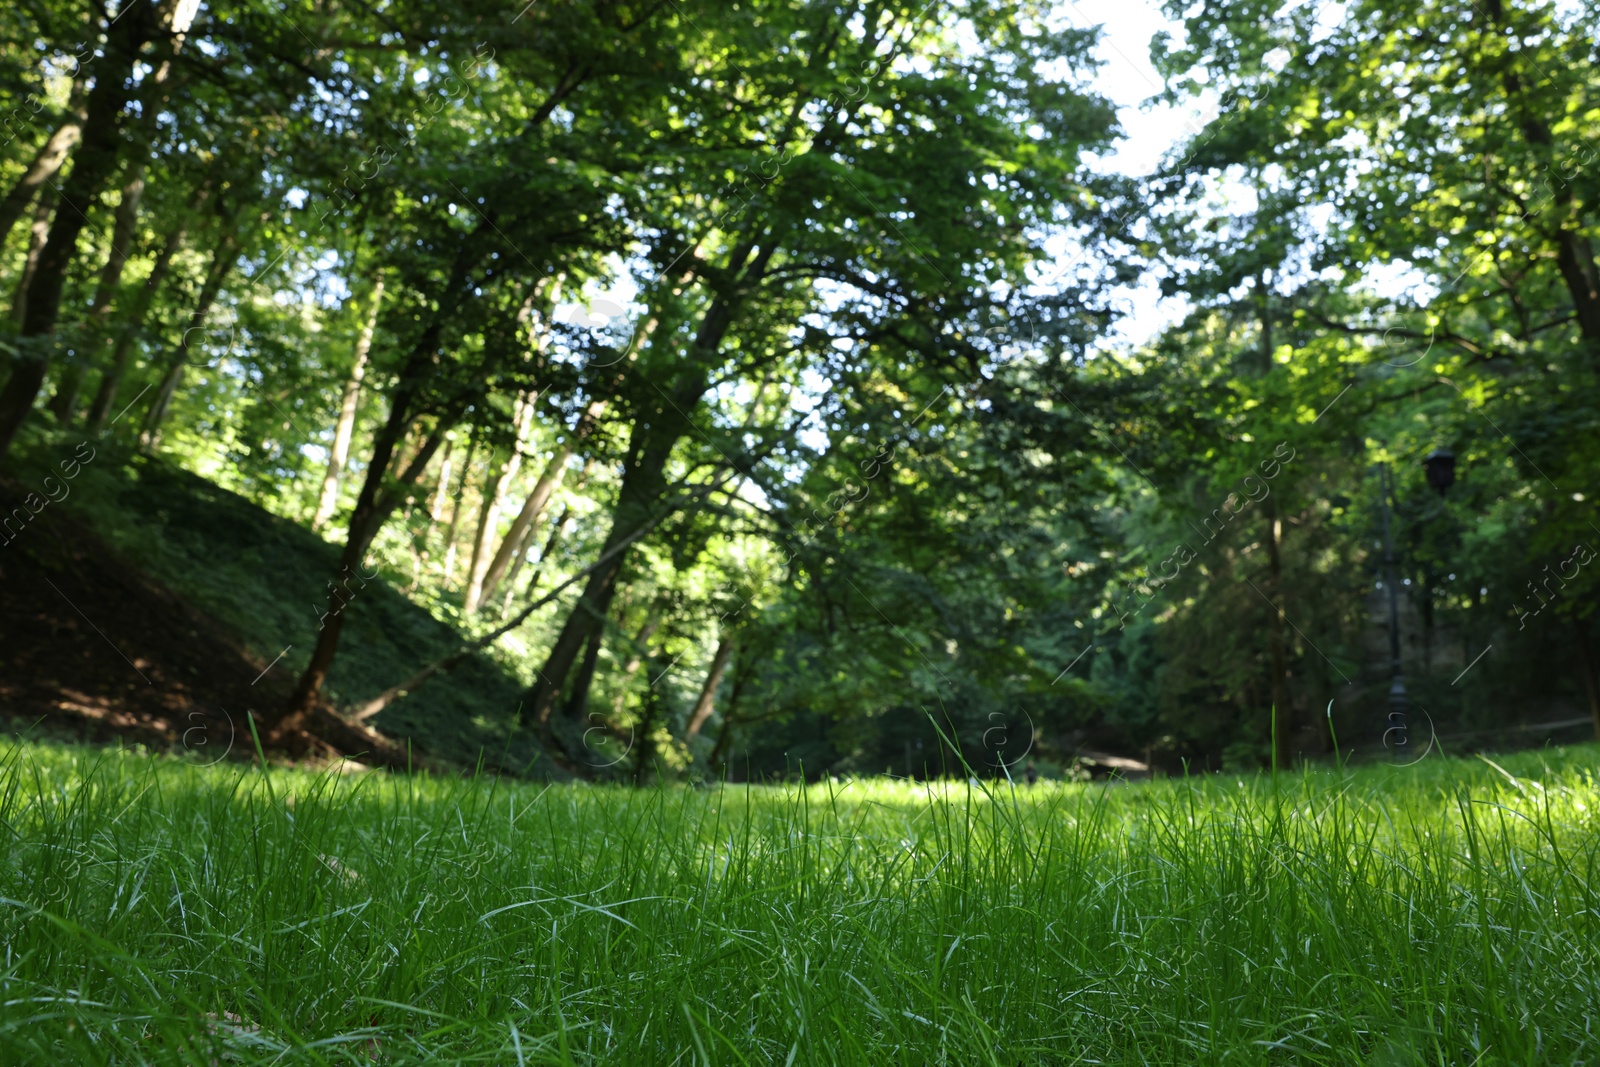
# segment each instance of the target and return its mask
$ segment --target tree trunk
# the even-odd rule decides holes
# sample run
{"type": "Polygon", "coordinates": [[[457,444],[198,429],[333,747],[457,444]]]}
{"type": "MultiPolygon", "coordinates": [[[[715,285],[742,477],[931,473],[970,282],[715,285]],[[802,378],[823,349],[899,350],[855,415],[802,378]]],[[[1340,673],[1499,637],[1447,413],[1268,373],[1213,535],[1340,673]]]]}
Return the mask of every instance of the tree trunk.
{"type": "Polygon", "coordinates": [[[523,537],[504,581],[504,590],[499,610],[499,617],[503,618],[510,608],[515,595],[516,580],[521,570],[526,564],[533,549],[534,533],[531,528],[523,537]]]}
{"type": "MultiPolygon", "coordinates": [[[[385,493],[382,485],[400,439],[409,431],[410,417],[407,413],[415,394],[405,396],[397,395],[388,420],[376,436],[372,458],[348,527],[338,573],[346,584],[352,575],[359,576],[368,549],[391,512],[402,502],[400,490],[415,483],[460,411],[443,415],[417,455],[398,477],[393,491],[385,493]]],[[[284,716],[272,730],[268,739],[274,745],[283,745],[304,730],[320,700],[321,692],[338,649],[348,598],[333,586],[327,610],[307,667],[300,677],[284,716]]]]}
{"type": "MultiPolygon", "coordinates": [[[[154,298],[170,269],[173,258],[186,237],[188,223],[182,220],[167,236],[154,262],[151,272],[134,303],[114,330],[114,346],[109,363],[103,374],[86,418],[90,434],[98,435],[105,429],[135,342],[154,303],[154,298]]],[[[209,190],[202,190],[198,199],[204,200],[209,190]]]]}
{"type": "Polygon", "coordinates": [[[491,484],[486,484],[482,511],[473,549],[462,610],[467,616],[475,613],[483,597],[484,580],[491,561],[490,550],[506,494],[520,467],[521,461],[533,424],[535,399],[532,395],[517,399],[514,416],[514,436],[511,454],[491,484]]]}
{"type": "MultiPolygon", "coordinates": [[[[417,416],[414,409],[438,360],[445,321],[460,303],[467,278],[477,258],[483,254],[480,243],[467,234],[460,247],[431,322],[407,356],[391,398],[387,418],[375,436],[361,491],[349,519],[339,574],[359,573],[368,549],[388,517],[404,497],[400,490],[413,485],[471,399],[466,395],[459,397],[447,411],[441,413],[419,452],[399,476],[396,489],[386,493],[384,485],[397,448],[410,431],[417,416]]],[[[337,651],[344,619],[343,602],[336,589],[330,593],[329,610],[306,669],[299,678],[282,718],[270,733],[274,745],[299,736],[305,730],[313,709],[319,706],[323,687],[337,651]]]]}
{"type": "MultiPolygon", "coordinates": [[[[627,553],[617,552],[607,565],[592,574],[577,605],[572,609],[525,702],[525,714],[531,715],[550,741],[549,723],[554,709],[580,651],[604,624],[627,553]]],[[[679,434],[672,430],[654,429],[636,422],[634,434],[639,439],[631,450],[636,457],[626,470],[603,551],[608,551],[655,520],[654,512],[666,490],[665,466],[679,434]]],[[[583,708],[577,708],[574,713],[581,718],[583,708]]]]}
{"type": "Polygon", "coordinates": [[[443,510],[447,498],[452,469],[451,465],[454,439],[447,439],[443,449],[439,478],[434,495],[429,508],[429,516],[433,524],[443,520],[443,510]]]}
{"type": "MultiPolygon", "coordinates": [[[[525,535],[523,547],[517,554],[503,582],[505,589],[501,611],[502,617],[509,609],[515,594],[516,581],[522,567],[526,565],[533,548],[534,531],[531,527],[525,535]]],[[[538,559],[541,571],[572,517],[570,507],[564,507],[560,516],[554,524],[549,537],[540,551],[538,559]]],[[[587,459],[575,478],[571,488],[576,493],[586,482],[594,461],[592,457],[587,459]]],[[[540,571],[536,571],[528,586],[530,590],[536,587],[539,579],[540,571]]]]}
{"type": "MultiPolygon", "coordinates": [[[[470,592],[464,609],[470,614],[491,598],[515,560],[519,562],[529,545],[531,530],[563,476],[565,467],[574,450],[574,442],[584,440],[605,407],[604,401],[595,401],[588,406],[568,440],[558,447],[544,468],[495,554],[486,567],[478,591],[470,592]]],[[[558,278],[549,284],[549,302],[553,304],[559,297],[562,281],[558,278]]],[[[548,332],[537,334],[535,343],[541,357],[548,344],[548,332]]]]}
{"type": "MultiPolygon", "coordinates": [[[[145,186],[143,160],[133,164],[115,213],[111,248],[102,270],[90,311],[85,348],[102,349],[111,344],[110,313],[135,236],[139,206],[145,186]]],[[[64,371],[49,407],[61,425],[72,423],[85,371],[89,364],[96,361],[89,351],[79,351],[64,371]]]]}
{"type": "Polygon", "coordinates": [[[601,620],[601,625],[591,632],[565,711],[572,721],[581,721],[587,714],[591,725],[595,724],[595,717],[592,713],[586,713],[587,703],[606,633],[605,620],[601,620]]]}
{"type": "MultiPolygon", "coordinates": [[[[1600,275],[1597,271],[1591,241],[1575,230],[1563,229],[1557,236],[1558,266],[1572,298],[1583,338],[1593,347],[1600,345],[1600,275]]],[[[1568,191],[1566,199],[1570,202],[1571,195],[1568,191]]]]}
{"type": "Polygon", "coordinates": [[[4,244],[11,230],[44,185],[57,173],[80,138],[84,116],[81,112],[65,121],[45,142],[29,166],[0,204],[0,245],[4,244]]]}
{"type": "Polygon", "coordinates": [[[725,634],[720,640],[714,655],[707,677],[688,721],[685,733],[685,740],[693,740],[713,713],[716,693],[722,681],[734,649],[734,637],[725,634]]]}
{"type": "Polygon", "coordinates": [[[1600,677],[1590,643],[1588,619],[1574,619],[1571,623],[1577,647],[1580,674],[1591,711],[1595,738],[1600,741],[1600,677]]]}
{"type": "Polygon", "coordinates": [[[456,537],[463,508],[465,492],[469,482],[473,462],[479,444],[480,434],[476,432],[471,436],[465,461],[462,467],[460,479],[453,500],[451,519],[445,535],[446,551],[442,579],[444,587],[448,588],[451,582],[457,553],[456,537]]]}
{"type": "Polygon", "coordinates": [[[529,540],[532,527],[542,513],[559,482],[572,453],[570,443],[559,447],[547,463],[509,530],[482,577],[478,596],[471,599],[467,610],[469,614],[492,596],[511,564],[529,540]]]}
{"type": "MultiPolygon", "coordinates": [[[[571,521],[572,515],[570,507],[564,507],[562,513],[553,524],[549,535],[541,549],[537,567],[527,583],[527,591],[531,594],[533,590],[537,589],[544,572],[544,568],[571,521]]],[[[506,583],[505,599],[502,606],[502,616],[509,610],[515,591],[516,570],[513,570],[506,583]]],[[[519,558],[525,560],[527,553],[519,558]]]]}
{"type": "Polygon", "coordinates": [[[96,62],[94,84],[88,98],[82,138],[28,296],[20,334],[27,347],[0,396],[0,464],[29,414],[48,369],[68,269],[76,254],[78,239],[103,187],[117,169],[122,142],[120,126],[129,101],[128,86],[140,48],[157,28],[151,4],[136,4],[108,27],[103,55],[96,62]]]}
{"type": "Polygon", "coordinates": [[[647,769],[654,763],[656,753],[653,729],[660,716],[660,696],[653,689],[646,694],[644,714],[634,734],[636,744],[634,765],[632,772],[632,784],[637,788],[642,786],[647,769]]]}
{"type": "Polygon", "coordinates": [[[203,327],[227,274],[233,268],[239,245],[236,226],[231,219],[227,229],[215,250],[196,306],[174,352],[154,400],[149,408],[140,439],[142,448],[153,450],[158,446],[161,428],[192,351],[191,338],[202,334],[203,327]]]}
{"type": "MultiPolygon", "coordinates": [[[[728,743],[731,739],[734,722],[733,718],[730,714],[724,716],[723,723],[711,752],[707,758],[707,763],[714,773],[722,769],[728,743]]],[[[908,766],[907,779],[912,777],[910,765],[909,748],[908,741],[908,766]]]]}
{"type": "Polygon", "coordinates": [[[347,461],[366,364],[384,292],[384,281],[381,275],[375,280],[370,311],[356,342],[352,370],[344,388],[339,416],[318,506],[311,525],[315,531],[328,521],[336,507],[339,479],[347,461]]]}
{"type": "MultiPolygon", "coordinates": [[[[737,712],[742,696],[759,671],[758,665],[753,661],[748,649],[741,656],[736,646],[732,664],[733,680],[726,704],[722,713],[722,722],[714,745],[707,757],[706,764],[712,771],[726,777],[726,753],[733,736],[733,730],[740,722],[737,712]]],[[[908,779],[912,777],[914,769],[910,745],[907,741],[906,758],[908,779]]]]}
{"type": "Polygon", "coordinates": [[[480,504],[477,524],[475,528],[463,592],[463,615],[471,615],[475,610],[486,559],[486,544],[492,527],[498,520],[498,511],[507,480],[505,476],[506,463],[496,468],[495,453],[491,452],[480,496],[480,504]]]}
{"type": "MultiPolygon", "coordinates": [[[[687,364],[671,392],[658,389],[664,402],[636,418],[630,440],[629,458],[605,545],[610,548],[656,522],[667,484],[664,470],[677,441],[692,429],[688,413],[695,409],[709,386],[709,369],[733,320],[735,306],[719,296],[706,311],[687,354],[687,364]]],[[[524,713],[534,717],[548,746],[554,742],[550,718],[580,649],[604,621],[627,555],[619,552],[611,565],[593,574],[580,601],[572,610],[529,694],[524,713]]],[[[750,263],[755,246],[747,242],[731,251],[728,273],[747,286],[761,280],[777,244],[770,240],[750,263]]]]}
{"type": "Polygon", "coordinates": [[[29,242],[18,284],[14,294],[11,311],[12,319],[20,326],[25,312],[28,295],[38,268],[39,261],[48,238],[51,219],[56,206],[57,196],[48,192],[40,196],[35,206],[33,221],[29,231],[29,242]]]}

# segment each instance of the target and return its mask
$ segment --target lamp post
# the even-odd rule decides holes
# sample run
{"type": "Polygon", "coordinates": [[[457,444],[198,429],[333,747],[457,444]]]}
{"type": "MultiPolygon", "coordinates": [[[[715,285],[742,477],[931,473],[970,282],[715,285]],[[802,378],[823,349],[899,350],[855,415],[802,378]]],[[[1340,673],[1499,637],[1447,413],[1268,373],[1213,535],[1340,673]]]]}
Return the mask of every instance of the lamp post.
{"type": "MultiPolygon", "coordinates": [[[[1387,463],[1380,463],[1382,498],[1381,505],[1385,571],[1384,582],[1387,594],[1391,664],[1391,683],[1388,700],[1389,705],[1387,738],[1390,732],[1398,732],[1399,738],[1394,749],[1395,758],[1399,759],[1406,744],[1406,714],[1409,704],[1403,676],[1399,630],[1398,587],[1395,576],[1396,558],[1392,544],[1390,513],[1391,480],[1387,463]]],[[[1455,481],[1455,457],[1449,449],[1437,448],[1422,460],[1428,484],[1443,497],[1455,481]]]]}
{"type": "Polygon", "coordinates": [[[1390,494],[1390,481],[1387,463],[1380,463],[1381,510],[1384,551],[1384,584],[1387,595],[1391,664],[1391,683],[1388,699],[1389,706],[1388,719],[1389,726],[1384,735],[1385,739],[1393,732],[1398,731],[1399,738],[1393,750],[1396,759],[1400,758],[1402,748],[1406,743],[1406,713],[1408,701],[1403,677],[1398,612],[1398,592],[1395,576],[1395,556],[1392,543],[1389,500],[1390,494]]]}

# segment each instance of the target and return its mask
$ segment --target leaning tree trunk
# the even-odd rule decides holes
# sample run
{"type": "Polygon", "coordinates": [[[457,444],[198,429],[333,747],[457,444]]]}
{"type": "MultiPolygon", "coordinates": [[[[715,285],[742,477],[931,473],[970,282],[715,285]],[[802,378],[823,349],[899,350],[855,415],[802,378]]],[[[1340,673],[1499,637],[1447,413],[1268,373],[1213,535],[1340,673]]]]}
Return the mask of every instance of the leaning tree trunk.
{"type": "MultiPolygon", "coordinates": [[[[86,417],[87,426],[91,434],[99,435],[105,429],[134,345],[154,304],[154,298],[170,269],[174,255],[182,245],[187,233],[187,221],[182,221],[168,234],[154,262],[151,272],[132,306],[114,328],[114,346],[108,365],[104,371],[86,417]]],[[[202,190],[199,198],[203,200],[209,190],[202,190]]]]}
{"type": "Polygon", "coordinates": [[[725,635],[720,640],[716,650],[706,679],[686,726],[685,739],[690,741],[697,735],[714,711],[716,693],[721,684],[734,649],[734,639],[732,635],[725,635]]]}
{"type": "MultiPolygon", "coordinates": [[[[524,711],[537,722],[547,741],[553,740],[551,716],[581,651],[593,640],[598,640],[628,554],[619,551],[601,568],[592,573],[580,600],[572,610],[526,698],[524,711]]],[[[666,465],[674,445],[687,427],[686,422],[662,416],[652,425],[636,422],[634,432],[636,440],[630,450],[635,457],[624,476],[610,529],[602,550],[603,554],[634,538],[638,531],[654,524],[667,490],[666,465]]],[[[569,708],[573,717],[581,719],[585,709],[582,705],[569,708]]],[[[690,407],[695,402],[680,394],[690,407]]]]}
{"type": "MultiPolygon", "coordinates": [[[[111,249],[101,273],[89,314],[88,342],[102,348],[113,342],[110,326],[110,313],[135,236],[139,204],[145,188],[144,165],[141,161],[134,164],[115,213],[111,249]]],[[[86,367],[95,359],[81,350],[65,369],[49,406],[59,423],[64,425],[72,422],[86,367]]]]}
{"type": "MultiPolygon", "coordinates": [[[[375,437],[373,452],[361,490],[347,528],[347,536],[338,573],[347,584],[351,576],[359,575],[367,552],[388,517],[404,499],[404,490],[415,484],[461,409],[442,414],[421,448],[387,491],[383,485],[400,440],[410,431],[412,406],[422,385],[415,376],[422,370],[421,361],[414,361],[396,393],[388,419],[375,437]]],[[[348,596],[330,583],[329,610],[325,615],[308,665],[298,680],[285,713],[268,734],[269,744],[280,745],[291,743],[305,731],[321,698],[321,693],[339,646],[348,596]]]]}
{"type": "Polygon", "coordinates": [[[4,243],[15,224],[21,217],[46,183],[55,176],[80,138],[84,116],[81,111],[66,121],[47,139],[29,166],[0,203],[0,246],[4,243]]]}
{"type": "Polygon", "coordinates": [[[736,711],[742,694],[754,674],[754,670],[748,667],[742,670],[735,666],[733,686],[723,713],[722,725],[712,749],[707,758],[707,765],[715,772],[725,774],[726,770],[723,762],[736,720],[736,711]]]}
{"type": "Polygon", "coordinates": [[[481,605],[490,598],[531,538],[531,529],[543,512],[565,472],[566,466],[577,446],[589,436],[605,408],[605,402],[596,400],[587,407],[567,441],[560,445],[545,466],[486,571],[477,603],[481,605]]]}
{"type": "Polygon", "coordinates": [[[522,543],[518,546],[511,565],[504,579],[504,591],[499,609],[499,617],[503,618],[510,609],[515,593],[517,579],[533,551],[535,535],[531,528],[522,539],[522,543]]]}
{"type": "Polygon", "coordinates": [[[445,535],[445,554],[442,566],[442,584],[447,589],[451,582],[458,549],[456,542],[472,467],[482,434],[475,432],[471,434],[465,459],[453,499],[451,517],[445,535]]]}
{"type": "Polygon", "coordinates": [[[511,454],[492,484],[486,484],[482,512],[474,544],[463,605],[463,612],[469,615],[475,612],[482,599],[485,576],[490,563],[490,548],[506,494],[520,467],[522,456],[532,429],[535,406],[535,394],[520,397],[515,406],[513,447],[511,454]]]}
{"type": "MultiPolygon", "coordinates": [[[[588,406],[571,435],[559,446],[544,468],[499,547],[484,569],[481,579],[470,581],[463,611],[471,615],[489,600],[510,569],[514,571],[513,561],[519,561],[531,538],[531,529],[547,505],[564,472],[565,466],[573,453],[574,443],[586,437],[604,408],[604,401],[595,401],[588,406]]],[[[536,334],[535,345],[541,358],[549,343],[548,330],[536,334]]],[[[558,277],[549,285],[548,300],[553,304],[560,296],[562,279],[558,277]]],[[[530,310],[538,294],[531,294],[525,311],[530,310]]]]}
{"type": "Polygon", "coordinates": [[[477,597],[470,597],[466,610],[470,614],[492,597],[514,560],[530,538],[532,527],[542,513],[559,482],[572,452],[570,445],[562,445],[547,463],[482,577],[477,597]]]}
{"type": "Polygon", "coordinates": [[[446,439],[442,452],[440,472],[434,494],[429,507],[429,517],[432,524],[436,524],[444,520],[444,506],[447,499],[452,470],[452,458],[454,439],[446,439]]]}
{"type": "MultiPolygon", "coordinates": [[[[550,533],[541,549],[538,564],[528,582],[526,588],[529,595],[537,589],[553,553],[566,531],[573,518],[570,507],[564,507],[562,513],[552,525],[550,533]]],[[[501,614],[502,619],[509,611],[515,594],[515,584],[518,571],[514,566],[507,579],[505,597],[502,603],[501,614]]],[[[519,565],[526,561],[528,552],[524,551],[518,558],[519,565]]],[[[531,542],[532,533],[528,535],[531,542]]]]}
{"type": "Polygon", "coordinates": [[[102,189],[118,167],[122,141],[120,126],[129,101],[129,82],[141,47],[157,29],[151,3],[135,4],[125,15],[113,21],[107,32],[104,53],[97,62],[80,143],[29,292],[20,334],[24,351],[4,389],[0,391],[0,464],[29,414],[46,375],[54,341],[68,269],[76,255],[78,240],[102,189]]]}
{"type": "MultiPolygon", "coordinates": [[[[630,456],[605,544],[606,549],[625,542],[641,530],[658,521],[667,485],[666,465],[676,443],[691,430],[689,415],[699,404],[709,385],[709,369],[733,320],[735,305],[720,296],[707,309],[688,353],[688,362],[674,390],[660,391],[664,403],[635,421],[629,449],[630,456]]],[[[581,649],[601,630],[627,556],[620,551],[608,566],[592,574],[582,597],[570,613],[527,697],[525,713],[537,722],[547,746],[556,741],[550,719],[581,649]]],[[[750,261],[755,245],[747,242],[732,251],[729,274],[739,275],[746,286],[759,282],[777,245],[771,241],[750,261]]],[[[586,708],[580,705],[571,710],[580,720],[586,708]]]]}
{"type": "MultiPolygon", "coordinates": [[[[524,536],[522,545],[518,548],[512,564],[504,579],[504,594],[499,612],[501,619],[509,612],[515,595],[518,576],[533,550],[534,531],[530,528],[524,536]]],[[[572,517],[570,507],[566,507],[552,526],[550,534],[540,551],[539,564],[528,584],[529,593],[537,587],[545,566],[572,517]]],[[[580,471],[573,489],[574,493],[585,483],[593,461],[591,457],[580,471]]]]}
{"type": "MultiPolygon", "coordinates": [[[[358,574],[369,548],[386,520],[421,475],[470,399],[459,397],[448,410],[441,412],[417,454],[398,476],[398,484],[386,492],[384,484],[399,445],[411,431],[426,382],[432,375],[441,345],[445,322],[462,300],[465,284],[474,263],[482,253],[472,234],[463,240],[431,321],[406,358],[390,400],[388,417],[375,435],[363,484],[347,526],[346,540],[341,556],[339,575],[358,574]]],[[[338,648],[344,620],[344,599],[330,583],[329,609],[306,668],[302,673],[280,719],[269,732],[268,740],[277,745],[303,736],[319,701],[338,648]]]]}
{"type": "MultiPolygon", "coordinates": [[[[599,655],[604,641],[606,628],[602,619],[601,625],[592,632],[584,652],[567,705],[566,712],[570,719],[581,722],[585,718],[588,699],[597,668],[599,655]]],[[[595,725],[594,716],[589,715],[590,725],[595,725]]]]}
{"type": "Polygon", "coordinates": [[[374,283],[371,309],[356,342],[352,369],[343,391],[340,413],[317,508],[311,523],[313,529],[319,529],[331,516],[336,505],[339,479],[347,461],[366,364],[384,292],[384,281],[381,274],[374,283]]]}
{"type": "Polygon", "coordinates": [[[466,572],[463,593],[463,614],[471,614],[475,608],[486,558],[486,543],[491,527],[498,522],[498,511],[508,480],[505,476],[506,463],[496,466],[497,453],[491,448],[480,495],[479,512],[466,572]]]}
{"type": "Polygon", "coordinates": [[[57,199],[51,192],[40,196],[35,206],[34,217],[29,232],[29,242],[17,287],[14,292],[11,313],[13,320],[20,326],[24,315],[29,292],[37,272],[39,261],[48,238],[51,219],[55,209],[57,199]]]}
{"type": "Polygon", "coordinates": [[[231,220],[216,249],[198,300],[187,327],[176,348],[146,417],[140,440],[142,448],[154,450],[159,444],[160,431],[192,351],[191,338],[201,334],[206,320],[224,281],[236,258],[239,245],[236,226],[231,220]]]}
{"type": "MultiPolygon", "coordinates": [[[[145,188],[145,161],[151,154],[151,143],[157,129],[157,117],[166,107],[172,89],[168,83],[173,58],[182,47],[184,33],[194,10],[192,5],[171,6],[162,17],[175,32],[170,42],[171,50],[141,82],[141,95],[138,117],[125,135],[135,157],[115,215],[111,246],[90,314],[89,333],[103,344],[111,340],[105,332],[110,307],[117,290],[134,238],[139,204],[145,188]]],[[[85,370],[93,358],[80,348],[64,371],[50,406],[60,424],[72,421],[85,370]]]]}

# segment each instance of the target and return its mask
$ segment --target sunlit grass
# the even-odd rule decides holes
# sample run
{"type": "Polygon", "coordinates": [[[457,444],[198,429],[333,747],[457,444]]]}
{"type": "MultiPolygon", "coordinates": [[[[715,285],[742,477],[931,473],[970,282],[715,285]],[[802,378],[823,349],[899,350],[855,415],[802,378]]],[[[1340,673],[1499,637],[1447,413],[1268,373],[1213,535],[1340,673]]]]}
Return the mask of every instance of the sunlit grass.
{"type": "Polygon", "coordinates": [[[817,786],[649,790],[283,771],[230,764],[206,768],[112,751],[14,745],[0,753],[4,960],[0,1063],[830,1063],[959,1064],[1122,1063],[1579,1063],[1597,1059],[1596,747],[1576,747],[1487,762],[1428,760],[1418,766],[1118,785],[826,783],[817,786]]]}

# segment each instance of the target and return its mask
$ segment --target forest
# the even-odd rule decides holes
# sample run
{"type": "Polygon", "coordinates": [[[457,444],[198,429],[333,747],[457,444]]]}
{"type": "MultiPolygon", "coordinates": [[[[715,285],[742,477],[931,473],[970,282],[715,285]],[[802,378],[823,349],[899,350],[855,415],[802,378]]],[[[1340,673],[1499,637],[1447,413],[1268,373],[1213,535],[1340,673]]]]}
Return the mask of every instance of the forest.
{"type": "Polygon", "coordinates": [[[1096,31],[1035,0],[679,3],[675,0],[408,0],[404,4],[28,0],[2,14],[4,382],[0,397],[8,712],[165,745],[319,753],[632,782],[888,773],[902,777],[1250,769],[1330,757],[1337,739],[1359,757],[1600,735],[1593,556],[1600,286],[1594,247],[1600,97],[1592,8],[1486,0],[1169,6],[1149,53],[1164,82],[1151,103],[1191,107],[1188,133],[1144,174],[1104,166],[1124,129],[1102,93],[1096,31]],[[1177,310],[1129,341],[1129,288],[1142,286],[1177,310]]]}
{"type": "Polygon", "coordinates": [[[18,0],[0,17],[0,549],[0,1064],[903,1065],[1259,1064],[1479,1067],[1600,1063],[1600,654],[1596,630],[1600,535],[1600,8],[1585,0],[205,0],[18,0]]]}

